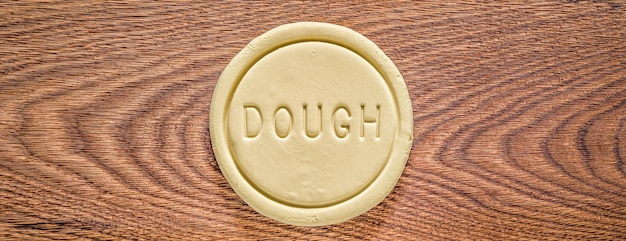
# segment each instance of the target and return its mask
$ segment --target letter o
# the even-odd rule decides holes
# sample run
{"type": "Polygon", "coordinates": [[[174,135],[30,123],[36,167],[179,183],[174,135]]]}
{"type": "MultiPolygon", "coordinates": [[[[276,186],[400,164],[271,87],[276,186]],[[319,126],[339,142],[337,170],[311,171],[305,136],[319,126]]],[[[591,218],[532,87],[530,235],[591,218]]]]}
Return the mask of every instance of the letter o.
{"type": "Polygon", "coordinates": [[[274,113],[274,119],[273,117],[275,131],[278,137],[283,138],[287,137],[291,131],[292,127],[293,118],[291,113],[287,107],[278,107],[274,113]]]}

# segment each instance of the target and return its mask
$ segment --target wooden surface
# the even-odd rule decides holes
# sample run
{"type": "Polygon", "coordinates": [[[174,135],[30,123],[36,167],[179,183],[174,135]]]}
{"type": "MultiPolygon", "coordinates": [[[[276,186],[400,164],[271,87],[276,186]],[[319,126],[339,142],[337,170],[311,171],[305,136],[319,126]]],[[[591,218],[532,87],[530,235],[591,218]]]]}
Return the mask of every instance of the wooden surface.
{"type": "Polygon", "coordinates": [[[1,2],[0,11],[0,240],[79,239],[117,239],[180,240],[240,238],[339,239],[532,239],[626,239],[626,3],[615,1],[584,1],[512,4],[460,3],[362,2],[356,3],[312,2],[214,3],[210,1],[188,2],[105,3],[99,2],[1,2]],[[349,27],[372,39],[396,64],[406,80],[413,101],[415,139],[409,162],[396,188],[379,206],[348,222],[325,227],[307,228],[280,224],[255,212],[236,195],[221,174],[212,153],[208,124],[210,100],[217,79],[229,60],[253,38],[278,25],[300,21],[324,21],[349,27]]]}

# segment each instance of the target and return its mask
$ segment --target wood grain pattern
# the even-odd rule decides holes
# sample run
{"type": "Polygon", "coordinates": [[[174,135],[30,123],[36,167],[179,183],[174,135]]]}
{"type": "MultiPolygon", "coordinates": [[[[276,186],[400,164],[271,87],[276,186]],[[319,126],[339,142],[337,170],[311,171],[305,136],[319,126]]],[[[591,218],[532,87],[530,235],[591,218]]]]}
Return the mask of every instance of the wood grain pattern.
{"type": "Polygon", "coordinates": [[[93,239],[145,239],[149,240],[246,239],[459,239],[626,239],[626,3],[615,1],[528,2],[522,3],[304,2],[220,3],[207,1],[185,2],[4,2],[0,2],[0,240],[93,239]],[[256,213],[235,194],[221,174],[213,156],[208,129],[209,106],[215,82],[230,59],[253,38],[278,25],[300,21],[323,21],[347,26],[367,36],[388,54],[402,72],[413,100],[415,139],[408,166],[392,194],[374,209],[350,221],[336,225],[313,228],[295,227],[275,222],[256,213]]]}

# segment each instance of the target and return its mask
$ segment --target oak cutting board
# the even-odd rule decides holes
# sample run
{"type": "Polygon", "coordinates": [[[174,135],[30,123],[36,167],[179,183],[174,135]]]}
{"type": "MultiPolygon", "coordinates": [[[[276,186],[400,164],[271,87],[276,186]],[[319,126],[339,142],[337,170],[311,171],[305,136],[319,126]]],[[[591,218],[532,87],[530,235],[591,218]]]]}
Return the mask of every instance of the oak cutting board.
{"type": "Polygon", "coordinates": [[[542,239],[626,239],[626,1],[575,1],[490,3],[476,2],[412,2],[378,1],[339,2],[153,1],[106,2],[96,1],[1,1],[0,6],[0,240],[93,239],[197,240],[202,239],[425,239],[483,240],[542,239]],[[394,191],[379,205],[363,215],[337,225],[310,228],[285,225],[256,213],[235,194],[219,171],[212,151],[208,126],[212,92],[223,68],[251,39],[281,24],[300,21],[328,22],[352,28],[372,40],[394,61],[404,77],[413,102],[415,139],[407,166],[394,191]]]}

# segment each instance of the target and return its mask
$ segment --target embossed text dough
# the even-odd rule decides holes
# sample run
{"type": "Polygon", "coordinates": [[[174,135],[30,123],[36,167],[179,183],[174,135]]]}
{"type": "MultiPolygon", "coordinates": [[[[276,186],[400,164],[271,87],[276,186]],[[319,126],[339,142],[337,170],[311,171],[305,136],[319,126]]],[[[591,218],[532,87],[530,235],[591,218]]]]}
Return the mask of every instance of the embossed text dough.
{"type": "Polygon", "coordinates": [[[366,38],[350,29],[331,24],[306,22],[280,26],[256,38],[234,58],[224,71],[214,92],[210,121],[213,148],[222,171],[235,191],[251,206],[260,213],[286,223],[307,226],[331,224],[347,220],[368,210],[380,202],[391,190],[402,172],[410,150],[412,138],[412,108],[406,87],[398,70],[377,46],[366,38]]]}

